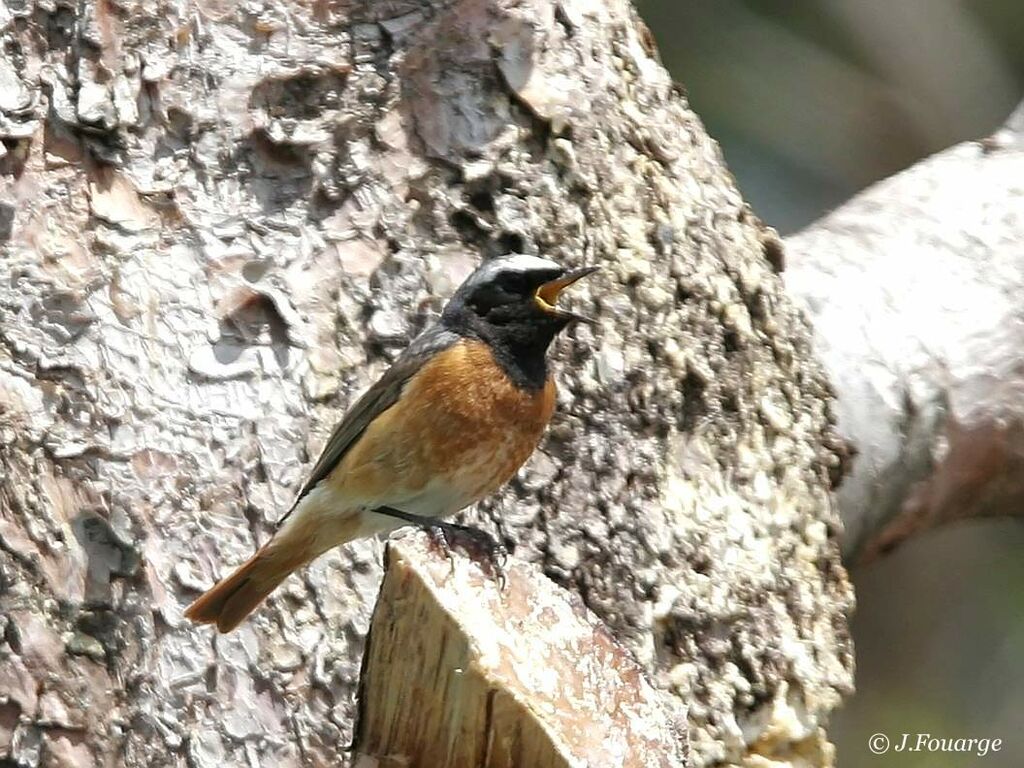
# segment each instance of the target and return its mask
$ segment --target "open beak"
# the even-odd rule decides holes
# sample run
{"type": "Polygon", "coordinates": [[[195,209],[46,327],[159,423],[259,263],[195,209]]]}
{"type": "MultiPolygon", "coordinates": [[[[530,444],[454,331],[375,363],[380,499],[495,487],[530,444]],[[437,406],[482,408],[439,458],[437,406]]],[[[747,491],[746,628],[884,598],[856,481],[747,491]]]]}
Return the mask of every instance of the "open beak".
{"type": "Polygon", "coordinates": [[[536,298],[542,309],[575,320],[595,324],[597,320],[556,308],[556,304],[559,296],[565,288],[583,278],[599,270],[598,266],[589,266],[568,271],[558,278],[543,284],[537,289],[536,298]]]}

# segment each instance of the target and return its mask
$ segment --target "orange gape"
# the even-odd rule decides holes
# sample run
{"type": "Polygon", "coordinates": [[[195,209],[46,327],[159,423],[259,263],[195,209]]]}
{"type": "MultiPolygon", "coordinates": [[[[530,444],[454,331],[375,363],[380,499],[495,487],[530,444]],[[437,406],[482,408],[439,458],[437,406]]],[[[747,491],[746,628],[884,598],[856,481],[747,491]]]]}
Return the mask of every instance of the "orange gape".
{"type": "Polygon", "coordinates": [[[555,307],[559,292],[595,268],[567,270],[550,259],[512,253],[484,263],[460,287],[444,309],[438,323],[417,337],[379,380],[352,407],[333,432],[291,509],[271,539],[237,570],[200,597],[185,612],[186,617],[198,623],[214,623],[221,632],[230,631],[289,575],[335,545],[407,524],[444,525],[440,520],[491,493],[509,480],[535,449],[555,408],[555,386],[547,370],[546,351],[555,336],[572,322],[586,319],[555,307]]]}

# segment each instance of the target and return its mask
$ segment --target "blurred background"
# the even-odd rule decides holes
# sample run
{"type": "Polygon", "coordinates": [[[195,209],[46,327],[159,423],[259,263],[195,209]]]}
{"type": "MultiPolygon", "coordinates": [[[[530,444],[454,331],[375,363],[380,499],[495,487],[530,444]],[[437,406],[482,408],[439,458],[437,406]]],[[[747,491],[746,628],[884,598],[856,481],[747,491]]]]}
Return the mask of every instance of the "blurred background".
{"type": "MultiPolygon", "coordinates": [[[[818,2],[785,3],[762,0],[636,0],[657,40],[666,66],[687,90],[692,106],[720,145],[739,186],[760,217],[785,235],[799,230],[865,187],[951,145],[991,135],[1024,97],[1024,0],[822,0],[818,2]]],[[[830,730],[843,768],[894,766],[902,768],[1019,768],[1024,762],[1024,526],[1014,521],[962,525],[920,537],[879,563],[852,571],[859,603],[854,622],[858,692],[836,716],[830,730]],[[868,737],[881,731],[897,742],[905,731],[949,738],[1003,738],[1003,750],[985,756],[924,753],[873,755],[867,748],[868,737]]]]}
{"type": "Polygon", "coordinates": [[[763,0],[635,0],[657,40],[665,65],[687,90],[693,107],[722,147],[746,197],[762,217],[786,235],[802,227],[874,181],[905,168],[918,159],[963,140],[984,138],[1003,122],[1024,94],[1024,2],[1020,0],[826,0],[786,3],[763,0]]]}

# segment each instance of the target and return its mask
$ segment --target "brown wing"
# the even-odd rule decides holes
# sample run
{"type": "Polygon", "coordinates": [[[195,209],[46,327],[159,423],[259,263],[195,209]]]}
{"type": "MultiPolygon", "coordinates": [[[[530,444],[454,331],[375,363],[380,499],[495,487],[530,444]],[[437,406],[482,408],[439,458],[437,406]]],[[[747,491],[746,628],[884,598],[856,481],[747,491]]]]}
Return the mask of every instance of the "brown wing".
{"type": "Polygon", "coordinates": [[[334,429],[314,467],[289,510],[278,522],[279,527],[302,499],[319,483],[328,476],[359,438],[374,419],[397,402],[406,384],[433,356],[456,343],[461,338],[456,334],[436,325],[421,333],[403,352],[379,380],[353,405],[334,429]]]}

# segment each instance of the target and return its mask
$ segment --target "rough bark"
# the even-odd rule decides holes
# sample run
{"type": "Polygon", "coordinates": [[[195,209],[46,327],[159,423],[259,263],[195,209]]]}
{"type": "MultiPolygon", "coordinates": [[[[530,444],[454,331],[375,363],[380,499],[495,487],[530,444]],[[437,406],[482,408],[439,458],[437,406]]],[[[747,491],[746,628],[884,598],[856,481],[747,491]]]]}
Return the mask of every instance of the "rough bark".
{"type": "Polygon", "coordinates": [[[914,534],[947,522],[987,516],[1024,514],[1024,285],[1024,104],[1004,128],[984,141],[961,144],[869,189],[805,231],[787,240],[786,288],[803,303],[814,326],[816,347],[836,389],[839,430],[856,452],[851,471],[837,493],[845,529],[844,554],[850,559],[870,560],[914,534]]]}
{"type": "Polygon", "coordinates": [[[614,765],[618,768],[682,768],[685,764],[685,716],[681,701],[651,685],[640,666],[572,592],[560,588],[532,566],[509,559],[500,583],[463,556],[450,560],[423,534],[389,543],[385,558],[385,575],[371,623],[361,677],[355,744],[357,768],[516,768],[569,768],[614,765]]]}
{"type": "Polygon", "coordinates": [[[745,206],[711,140],[655,58],[649,35],[621,0],[357,0],[310,3],[37,2],[0,5],[0,131],[3,135],[0,288],[0,691],[0,752],[19,765],[333,766],[351,737],[354,691],[367,624],[381,576],[380,543],[362,542],[335,551],[289,582],[250,623],[226,638],[182,622],[182,606],[267,536],[344,406],[379,373],[479,258],[514,249],[608,267],[578,298],[604,321],[596,330],[580,329],[557,345],[559,412],[541,449],[508,490],[469,515],[586,602],[661,685],[686,701],[695,764],[770,759],[824,765],[831,759],[821,725],[851,683],[852,658],[846,624],[853,597],[839,558],[827,487],[836,470],[824,378],[810,356],[809,333],[772,270],[780,247],[745,206]]]}

